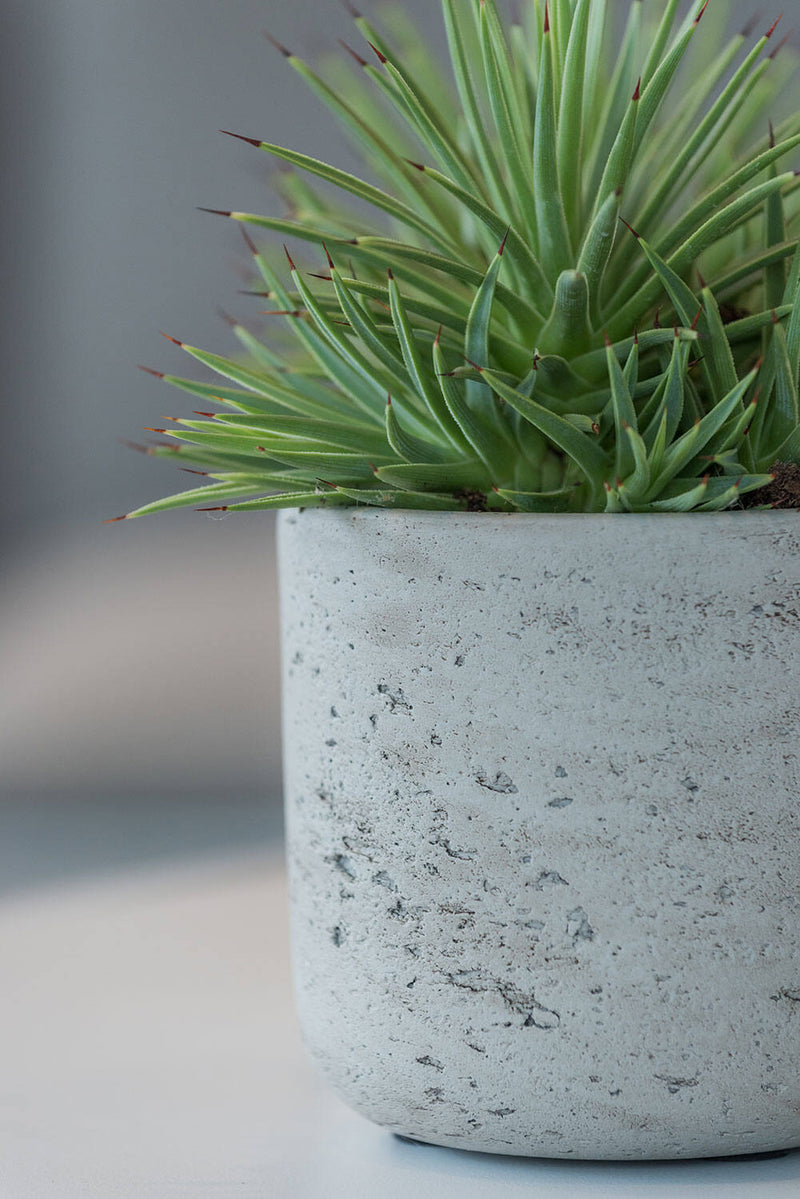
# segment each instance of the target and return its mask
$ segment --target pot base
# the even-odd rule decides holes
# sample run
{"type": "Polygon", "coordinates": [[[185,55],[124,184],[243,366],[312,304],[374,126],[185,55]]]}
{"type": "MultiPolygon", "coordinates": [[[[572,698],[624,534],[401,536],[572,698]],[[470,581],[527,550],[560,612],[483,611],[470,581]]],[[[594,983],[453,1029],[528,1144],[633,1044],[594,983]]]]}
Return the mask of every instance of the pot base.
{"type": "MultiPolygon", "coordinates": [[[[659,1159],[666,1164],[670,1161],[705,1161],[734,1162],[741,1163],[763,1161],[783,1158],[794,1152],[797,1147],[793,1146],[788,1148],[756,1153],[733,1154],[725,1156],[721,1155],[692,1159],[681,1158],[669,1159],[659,1159]]],[[[434,1142],[420,1139],[398,1133],[391,1133],[393,1137],[400,1142],[425,1148],[437,1148],[448,1147],[438,1145],[434,1142]]],[[[530,1157],[533,1161],[565,1160],[561,1159],[530,1157]]],[[[573,1160],[590,1161],[597,1159],[576,1158],[573,1160]]],[[[470,1151],[468,1147],[462,1147],[461,1151],[470,1151]]],[[[605,1164],[607,1164],[607,1159],[599,1159],[605,1164]]],[[[632,1159],[621,1159],[629,1163],[632,1159]]]]}

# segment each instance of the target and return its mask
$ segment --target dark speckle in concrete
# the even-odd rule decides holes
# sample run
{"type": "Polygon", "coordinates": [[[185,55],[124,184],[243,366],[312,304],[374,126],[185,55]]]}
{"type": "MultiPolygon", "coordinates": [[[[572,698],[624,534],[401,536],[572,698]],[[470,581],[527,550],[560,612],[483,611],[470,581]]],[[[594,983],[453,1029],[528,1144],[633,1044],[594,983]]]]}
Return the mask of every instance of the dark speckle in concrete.
{"type": "Polygon", "coordinates": [[[379,694],[384,695],[388,701],[389,711],[393,713],[401,712],[410,713],[413,711],[413,707],[404,694],[402,688],[398,687],[390,687],[388,684],[380,683],[377,688],[379,694]]]}
{"type": "Polygon", "coordinates": [[[585,911],[582,907],[578,907],[569,913],[567,919],[567,933],[571,938],[574,946],[579,941],[593,941],[595,936],[595,932],[590,923],[587,915],[585,911]]]}
{"type": "Polygon", "coordinates": [[[543,871],[539,876],[535,883],[536,890],[543,891],[547,888],[563,885],[568,887],[569,883],[561,875],[554,871],[543,871]]]}
{"type": "Polygon", "coordinates": [[[341,853],[337,853],[332,855],[327,859],[334,867],[352,881],[356,880],[356,874],[351,860],[348,856],[341,853]]]}
{"type": "Polygon", "coordinates": [[[782,988],[775,994],[770,997],[773,1001],[779,1001],[783,1000],[791,1003],[800,1005],[800,986],[796,987],[786,987],[782,988]]]}
{"type": "Polygon", "coordinates": [[[426,1055],[416,1058],[417,1063],[434,1069],[441,1072],[445,1069],[444,1065],[439,1061],[426,1054],[426,1055]]]}
{"type": "Polygon", "coordinates": [[[668,1091],[672,1094],[676,1094],[685,1088],[692,1088],[699,1085],[699,1079],[697,1076],[689,1078],[672,1076],[661,1074],[655,1074],[654,1077],[660,1081],[664,1082],[667,1086],[668,1091]]]}
{"type": "Polygon", "coordinates": [[[518,794],[518,789],[508,775],[504,772],[497,772],[493,780],[485,771],[481,771],[476,777],[476,782],[485,789],[495,792],[505,794],[518,794]]]}

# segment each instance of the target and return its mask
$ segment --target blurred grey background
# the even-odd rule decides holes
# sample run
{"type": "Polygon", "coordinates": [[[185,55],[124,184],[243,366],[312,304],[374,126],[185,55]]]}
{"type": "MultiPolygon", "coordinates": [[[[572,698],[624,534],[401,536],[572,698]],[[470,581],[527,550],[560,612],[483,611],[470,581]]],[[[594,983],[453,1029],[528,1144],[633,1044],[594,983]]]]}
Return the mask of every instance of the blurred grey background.
{"type": "MultiPolygon", "coordinates": [[[[34,883],[87,867],[105,869],[155,854],[195,853],[265,837],[279,829],[278,659],[272,521],[257,515],[213,519],[188,512],[111,526],[100,522],[178,487],[179,476],[167,465],[132,453],[119,443],[181,406],[180,398],[135,369],[136,363],[182,371],[181,353],[158,337],[159,329],[221,353],[233,349],[216,304],[254,318],[259,303],[236,295],[243,258],[238,230],[195,206],[273,211],[267,158],[217,133],[223,127],[354,165],[332,120],[261,34],[265,29],[312,59],[353,34],[351,19],[334,0],[7,0],[2,7],[4,70],[0,77],[3,178],[2,268],[8,302],[2,327],[3,377],[0,615],[0,888],[34,883]]],[[[404,0],[424,37],[442,41],[438,5],[431,0],[404,0]]],[[[758,0],[736,0],[731,13],[741,21],[759,8],[758,0]]]]}

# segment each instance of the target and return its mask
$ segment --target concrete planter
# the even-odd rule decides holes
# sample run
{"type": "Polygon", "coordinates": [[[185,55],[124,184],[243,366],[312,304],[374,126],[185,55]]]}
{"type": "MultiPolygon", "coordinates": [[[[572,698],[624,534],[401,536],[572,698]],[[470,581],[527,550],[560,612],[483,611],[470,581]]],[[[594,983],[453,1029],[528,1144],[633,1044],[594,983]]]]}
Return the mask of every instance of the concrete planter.
{"type": "Polygon", "coordinates": [[[280,541],[284,636],[286,773],[297,997],[306,1043],[331,1082],[355,1109],[394,1132],[442,1145],[510,1154],[601,1159],[700,1157],[770,1151],[800,1144],[800,513],[734,513],[715,516],[508,516],[319,509],[281,516],[280,541]]]}

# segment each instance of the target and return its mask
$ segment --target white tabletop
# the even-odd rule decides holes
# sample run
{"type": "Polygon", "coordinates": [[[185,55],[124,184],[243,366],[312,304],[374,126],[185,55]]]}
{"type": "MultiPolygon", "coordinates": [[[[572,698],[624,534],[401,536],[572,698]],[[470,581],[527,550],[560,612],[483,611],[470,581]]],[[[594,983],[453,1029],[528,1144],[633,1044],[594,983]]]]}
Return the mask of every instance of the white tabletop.
{"type": "Polygon", "coordinates": [[[0,1194],[3,1199],[268,1199],[496,1199],[515,1196],[634,1199],[709,1199],[799,1199],[800,1152],[769,1160],[615,1166],[499,1158],[403,1143],[350,1112],[318,1079],[302,1049],[292,1009],[285,929],[285,881],[279,855],[251,851],[180,864],[130,868],[104,878],[76,878],[11,894],[0,902],[0,1194]]]}

